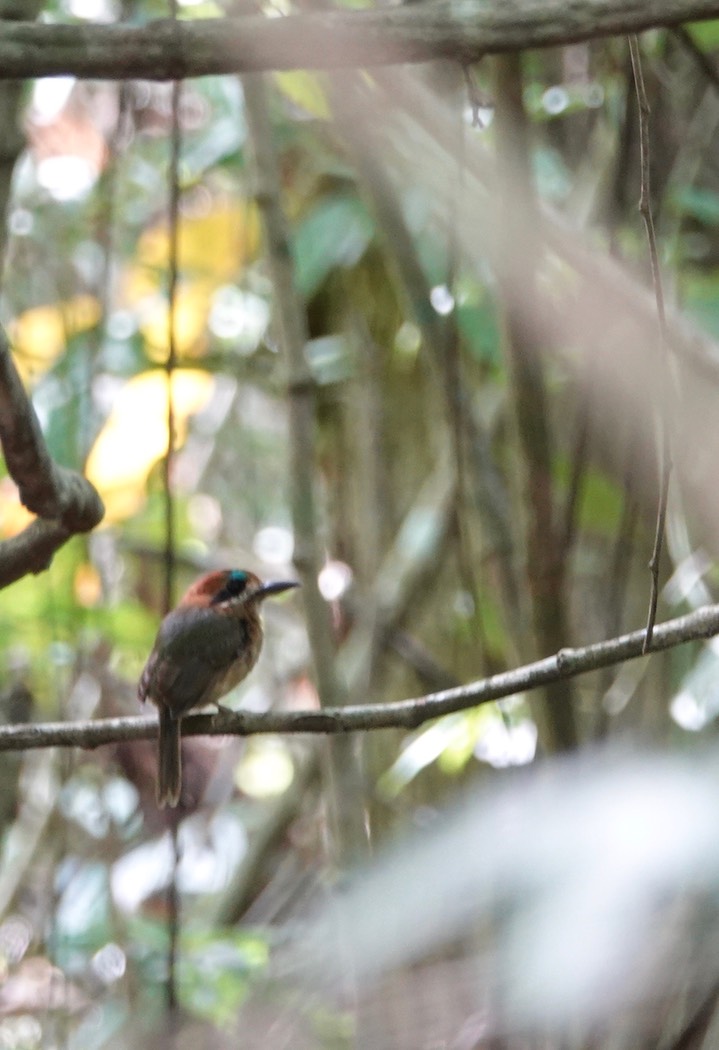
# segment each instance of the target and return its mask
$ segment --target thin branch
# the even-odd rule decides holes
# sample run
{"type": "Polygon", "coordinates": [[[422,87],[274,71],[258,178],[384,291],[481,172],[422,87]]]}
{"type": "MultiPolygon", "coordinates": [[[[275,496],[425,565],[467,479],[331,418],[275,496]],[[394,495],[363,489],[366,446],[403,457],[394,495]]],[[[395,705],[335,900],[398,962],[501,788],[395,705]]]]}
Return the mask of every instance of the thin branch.
{"type": "Polygon", "coordinates": [[[650,648],[656,616],[659,586],[659,571],[666,520],[669,485],[672,466],[669,434],[668,337],[664,296],[651,206],[649,136],[649,118],[650,110],[643,76],[638,38],[634,34],[628,39],[636,89],[639,113],[640,153],[640,177],[641,183],[639,208],[645,227],[648,245],[659,330],[661,359],[659,364],[660,372],[659,384],[660,388],[659,422],[660,434],[660,489],[653,549],[649,565],[651,576],[651,588],[646,633],[646,649],[650,648]]]}
{"type": "MultiPolygon", "coordinates": [[[[553,656],[458,687],[395,702],[298,711],[241,711],[189,716],[182,720],[182,735],[337,734],[393,728],[413,729],[435,718],[545,686],[549,684],[641,657],[644,653],[645,632],[644,627],[628,634],[580,648],[563,649],[553,656]]],[[[157,738],[157,721],[149,718],[120,717],[70,723],[46,723],[0,726],[0,752],[51,747],[76,747],[91,749],[105,744],[157,738]]],[[[664,622],[655,628],[650,653],[660,652],[691,641],[705,640],[719,634],[719,605],[711,605],[690,614],[664,622]]]]}
{"type": "Polygon", "coordinates": [[[179,212],[180,197],[179,174],[181,139],[179,112],[182,86],[180,81],[174,81],[171,90],[171,130],[169,174],[169,212],[168,217],[169,235],[168,270],[168,350],[165,368],[167,379],[167,449],[163,466],[165,529],[163,610],[166,614],[174,605],[175,573],[175,510],[172,483],[172,475],[175,452],[175,418],[173,394],[173,378],[177,363],[177,348],[176,341],[177,311],[179,212]]]}
{"type": "Polygon", "coordinates": [[[569,4],[564,0],[524,0],[520,3],[488,4],[467,0],[461,5],[435,0],[430,4],[404,5],[369,10],[308,12],[276,18],[259,16],[179,22],[176,30],[170,20],[155,21],[140,27],[123,25],[60,25],[21,23],[0,26],[0,79],[69,75],[81,78],[170,80],[193,76],[300,68],[325,69],[423,62],[444,57],[469,65],[487,54],[556,46],[719,17],[718,0],[655,0],[628,4],[626,0],[586,0],[569,4]]]}
{"type": "MultiPolygon", "coordinates": [[[[174,606],[176,569],[175,552],[175,509],[172,476],[175,452],[175,416],[173,394],[173,381],[177,360],[176,331],[177,316],[178,252],[180,197],[179,171],[181,143],[180,116],[182,81],[174,80],[171,89],[171,113],[170,152],[168,176],[169,203],[168,212],[169,239],[168,252],[168,349],[165,367],[167,386],[167,448],[163,466],[164,523],[165,524],[163,610],[166,615],[174,606]]],[[[170,832],[173,855],[171,875],[167,888],[167,917],[168,935],[167,972],[165,986],[165,1006],[173,1023],[178,1004],[177,977],[178,950],[181,927],[181,898],[178,885],[181,850],[177,823],[173,823],[170,832]]],[[[170,14],[174,32],[178,25],[178,0],[170,0],[170,14]]]]}

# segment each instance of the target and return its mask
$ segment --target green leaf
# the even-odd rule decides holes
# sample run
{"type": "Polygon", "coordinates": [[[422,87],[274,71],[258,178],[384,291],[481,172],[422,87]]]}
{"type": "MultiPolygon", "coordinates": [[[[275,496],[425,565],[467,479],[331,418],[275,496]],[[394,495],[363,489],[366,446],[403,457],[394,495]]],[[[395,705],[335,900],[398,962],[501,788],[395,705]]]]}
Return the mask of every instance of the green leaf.
{"type": "Polygon", "coordinates": [[[682,300],[687,313],[691,316],[712,336],[719,339],[719,281],[716,274],[692,274],[682,279],[681,286],[682,300]]]}
{"type": "Polygon", "coordinates": [[[342,195],[322,199],[310,212],[301,223],[295,236],[294,247],[297,283],[302,294],[307,298],[312,298],[335,267],[349,268],[359,261],[374,234],[372,221],[363,203],[354,197],[342,195]]]}
{"type": "MultiPolygon", "coordinates": [[[[583,529],[606,535],[613,535],[621,518],[624,496],[622,489],[608,476],[594,467],[590,467],[583,475],[582,480],[580,514],[580,524],[583,529]]],[[[568,486],[571,468],[570,461],[564,457],[559,457],[556,463],[556,474],[558,482],[564,489],[568,486]]]]}
{"type": "Polygon", "coordinates": [[[253,978],[266,970],[269,952],[267,942],[261,935],[245,931],[230,931],[194,930],[183,930],[179,982],[183,1004],[194,1013],[220,1025],[231,1024],[253,978]]]}
{"type": "Polygon", "coordinates": [[[712,20],[710,21],[693,23],[686,26],[687,29],[695,43],[700,47],[702,51],[709,53],[719,48],[719,20],[712,20]]]}
{"type": "Polygon", "coordinates": [[[687,186],[677,190],[672,196],[672,204],[683,213],[707,225],[719,225],[719,194],[710,189],[694,186],[687,186]]]}
{"type": "Polygon", "coordinates": [[[533,165],[534,175],[539,192],[542,197],[555,203],[565,200],[571,190],[571,176],[560,153],[556,150],[544,147],[535,151],[533,158],[533,165]]]}
{"type": "Polygon", "coordinates": [[[501,361],[501,336],[496,304],[486,292],[482,292],[480,300],[460,302],[457,311],[457,322],[460,331],[472,356],[476,359],[486,364],[498,365],[501,361]]]}

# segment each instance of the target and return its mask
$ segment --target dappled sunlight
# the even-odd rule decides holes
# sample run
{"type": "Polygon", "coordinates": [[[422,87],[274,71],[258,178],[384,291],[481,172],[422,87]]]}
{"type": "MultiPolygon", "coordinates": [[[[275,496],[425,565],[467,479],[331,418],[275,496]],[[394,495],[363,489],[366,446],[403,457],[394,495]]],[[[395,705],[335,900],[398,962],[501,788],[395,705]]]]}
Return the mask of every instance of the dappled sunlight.
{"type": "Polygon", "coordinates": [[[101,319],[101,305],[95,296],[81,295],[67,301],[35,307],[25,311],[16,317],[9,326],[17,367],[24,381],[30,384],[37,382],[55,363],[66,349],[68,340],[79,333],[93,329],[101,319]]]}
{"type": "MultiPolygon", "coordinates": [[[[213,291],[212,285],[206,281],[198,280],[178,289],[173,315],[176,352],[180,358],[200,358],[207,348],[207,322],[213,291]]],[[[148,358],[156,364],[166,361],[170,318],[170,311],[166,298],[159,293],[141,300],[135,307],[148,358]]]]}
{"type": "MultiPolygon", "coordinates": [[[[234,203],[221,199],[215,201],[210,199],[199,215],[181,215],[178,234],[178,266],[188,279],[204,276],[213,278],[219,283],[235,275],[244,263],[254,258],[259,242],[259,228],[256,208],[243,201],[234,203]]],[[[160,284],[169,253],[169,236],[165,224],[149,228],[140,238],[137,257],[139,265],[147,268],[148,275],[155,274],[155,280],[160,284]]],[[[132,284],[128,294],[132,297],[132,284]]]]}
{"type": "MultiPolygon", "coordinates": [[[[127,382],[118,395],[111,412],[95,442],[87,460],[86,474],[101,494],[106,506],[106,523],[120,521],[135,512],[144,503],[148,474],[168,449],[168,386],[166,372],[158,370],[142,373],[127,382]]],[[[203,371],[180,369],[172,376],[172,396],[177,446],[181,447],[184,442],[190,417],[207,405],[214,389],[214,379],[203,371]]]]}

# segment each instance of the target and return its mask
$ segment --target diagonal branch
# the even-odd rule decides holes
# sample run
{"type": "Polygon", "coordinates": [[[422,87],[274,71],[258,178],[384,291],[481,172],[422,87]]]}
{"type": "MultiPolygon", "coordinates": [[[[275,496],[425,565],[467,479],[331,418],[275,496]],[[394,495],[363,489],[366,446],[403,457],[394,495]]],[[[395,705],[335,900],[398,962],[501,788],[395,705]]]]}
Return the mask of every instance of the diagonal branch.
{"type": "Polygon", "coordinates": [[[53,461],[46,446],[37,417],[14,365],[7,336],[0,327],[0,439],[8,472],[18,486],[21,502],[40,519],[33,522],[19,535],[0,544],[0,587],[6,586],[29,572],[38,573],[47,568],[56,550],[73,534],[91,531],[101,520],[105,511],[102,502],[94,487],[78,473],[60,466],[53,461]]]}
{"type": "Polygon", "coordinates": [[[0,26],[0,79],[68,75],[84,78],[169,80],[195,76],[297,68],[326,69],[422,62],[447,57],[467,66],[487,54],[555,46],[719,17],[718,0],[597,0],[527,0],[493,5],[471,0],[456,4],[443,0],[423,4],[391,6],[371,10],[310,12],[273,18],[254,15],[228,19],[199,19],[175,24],[169,19],[141,25],[70,25],[18,23],[0,26]]]}
{"type": "Polygon", "coordinates": [[[93,486],[75,472],[59,466],[52,460],[44,441],[36,414],[27,396],[11,356],[7,335],[0,329],[0,438],[8,471],[18,486],[22,503],[31,511],[46,519],[58,519],[71,531],[85,531],[97,524],[101,515],[101,505],[93,486]]]}
{"type": "MultiPolygon", "coordinates": [[[[553,656],[461,686],[402,701],[300,711],[241,711],[189,716],[182,720],[182,735],[335,734],[393,728],[413,729],[436,718],[634,659],[643,655],[645,632],[644,627],[628,634],[580,648],[563,649],[553,656]]],[[[92,748],[108,743],[154,739],[157,733],[157,722],[149,718],[122,717],[70,723],[46,723],[0,726],[0,751],[35,749],[54,746],[92,748]]],[[[664,622],[655,628],[650,653],[660,652],[690,641],[704,640],[719,634],[719,605],[710,605],[690,614],[664,622]]]]}

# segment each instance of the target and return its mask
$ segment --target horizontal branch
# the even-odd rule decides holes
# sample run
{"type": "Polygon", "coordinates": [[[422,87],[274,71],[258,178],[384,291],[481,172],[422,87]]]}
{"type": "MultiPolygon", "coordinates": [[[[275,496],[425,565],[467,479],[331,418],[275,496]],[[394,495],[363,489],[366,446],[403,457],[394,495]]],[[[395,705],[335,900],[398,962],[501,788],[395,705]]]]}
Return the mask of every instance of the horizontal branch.
{"type": "MultiPolygon", "coordinates": [[[[193,715],[182,720],[182,735],[331,734],[392,728],[413,729],[434,718],[535,689],[559,680],[573,677],[642,656],[645,631],[641,630],[582,648],[562,649],[555,655],[485,679],[420,697],[387,703],[303,711],[231,712],[224,710],[215,715],[193,715]]],[[[0,751],[33,749],[51,746],[93,748],[104,744],[152,739],[157,735],[157,720],[143,717],[123,717],[71,723],[46,723],[0,726],[0,751]]],[[[719,605],[712,605],[682,617],[667,621],[656,627],[649,653],[670,649],[685,642],[706,639],[719,633],[719,605]]]]}
{"type": "Polygon", "coordinates": [[[422,62],[443,57],[470,64],[486,54],[547,47],[719,17],[719,0],[518,0],[489,4],[480,0],[427,0],[423,3],[354,11],[317,11],[272,18],[253,15],[239,18],[183,21],[160,20],[144,26],[10,23],[0,25],[0,79],[66,75],[82,78],[170,80],[193,76],[301,68],[326,69],[422,62]]]}

